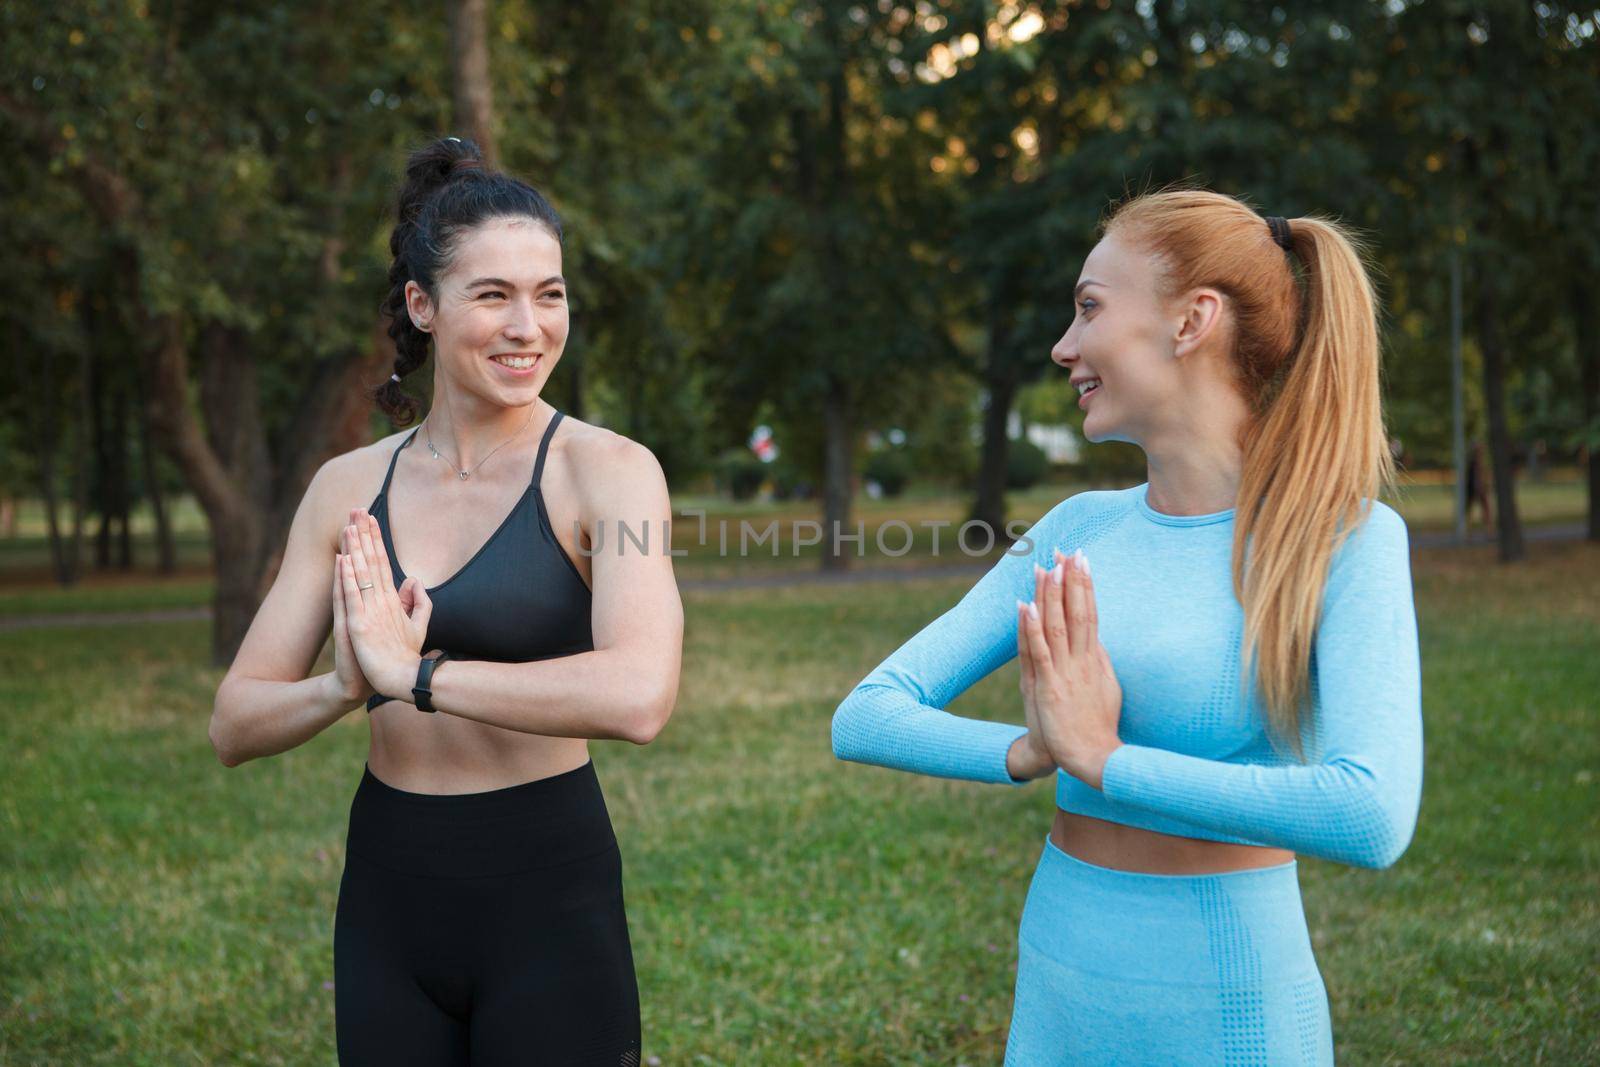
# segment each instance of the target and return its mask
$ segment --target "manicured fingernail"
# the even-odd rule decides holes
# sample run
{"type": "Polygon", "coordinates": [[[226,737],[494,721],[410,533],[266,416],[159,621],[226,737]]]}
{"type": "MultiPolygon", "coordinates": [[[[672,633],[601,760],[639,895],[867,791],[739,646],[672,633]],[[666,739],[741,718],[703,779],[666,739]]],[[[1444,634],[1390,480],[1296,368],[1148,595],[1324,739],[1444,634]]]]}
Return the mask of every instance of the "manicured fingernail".
{"type": "Polygon", "coordinates": [[[1058,563],[1051,571],[1051,578],[1054,584],[1061,585],[1064,578],[1064,566],[1058,563]]]}
{"type": "Polygon", "coordinates": [[[1037,606],[1035,603],[1030,602],[1026,605],[1026,609],[1031,619],[1037,621],[1039,617],[1037,606]]]}
{"type": "Polygon", "coordinates": [[[1079,553],[1079,568],[1087,578],[1090,574],[1090,565],[1086,555],[1084,555],[1080,548],[1079,553]]]}

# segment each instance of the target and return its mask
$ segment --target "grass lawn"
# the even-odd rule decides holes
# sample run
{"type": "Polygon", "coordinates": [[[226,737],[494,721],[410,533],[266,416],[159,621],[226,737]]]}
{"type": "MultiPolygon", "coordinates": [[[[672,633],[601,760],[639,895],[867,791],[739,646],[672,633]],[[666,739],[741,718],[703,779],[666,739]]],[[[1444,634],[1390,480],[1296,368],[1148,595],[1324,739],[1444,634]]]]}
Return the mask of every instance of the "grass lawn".
{"type": "MultiPolygon", "coordinates": [[[[840,697],[890,650],[961,597],[971,578],[687,594],[685,666],[677,713],[649,747],[595,742],[593,752],[623,850],[628,909],[644,1005],[645,1052],[664,1064],[998,1064],[1011,1008],[1016,923],[1053,805],[1048,780],[1017,790],[926,778],[835,761],[828,745],[829,718],[840,697]]],[[[348,811],[368,742],[364,715],[355,712],[305,747],[226,770],[211,754],[205,729],[219,670],[207,666],[205,622],[14,631],[0,638],[0,768],[0,1064],[333,1064],[332,926],[348,811]]],[[[1427,767],[1420,823],[1412,846],[1395,867],[1377,873],[1301,858],[1302,882],[1314,947],[1329,990],[1340,1064],[1600,1062],[1600,733],[1600,546],[1532,543],[1527,563],[1499,567],[1490,548],[1419,551],[1414,563],[1422,642],[1427,767]]],[[[1014,663],[961,696],[954,712],[1018,719],[1014,663]]]]}

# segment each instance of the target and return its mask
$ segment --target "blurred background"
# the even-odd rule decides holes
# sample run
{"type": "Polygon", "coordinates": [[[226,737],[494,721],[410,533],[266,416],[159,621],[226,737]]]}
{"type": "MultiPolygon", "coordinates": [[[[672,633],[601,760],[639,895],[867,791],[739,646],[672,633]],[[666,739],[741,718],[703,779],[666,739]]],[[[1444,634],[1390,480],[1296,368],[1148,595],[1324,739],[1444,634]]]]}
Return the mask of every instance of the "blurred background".
{"type": "MultiPolygon", "coordinates": [[[[1047,352],[1073,318],[1071,290],[1105,210],[1121,196],[1184,180],[1245,198],[1265,214],[1337,216],[1367,237],[1383,306],[1385,406],[1412,540],[1424,655],[1429,771],[1417,841],[1395,870],[1371,873],[1302,860],[1309,918],[1329,988],[1341,1062],[1600,1062],[1595,696],[1600,690],[1600,323],[1600,9],[1591,4],[1460,2],[630,0],[421,4],[75,0],[0,5],[0,231],[11,287],[0,308],[0,687],[0,1061],[21,1063],[332,1062],[331,921],[348,803],[367,738],[358,716],[284,756],[224,771],[204,737],[212,694],[273,577],[294,508],[321,462],[394,430],[368,398],[394,360],[380,321],[395,191],[407,149],[446,132],[475,139],[498,165],[544,190],[564,218],[573,333],[544,397],[558,409],[644,442],[664,465],[677,510],[783,526],[782,555],[727,556],[676,531],[688,617],[684,686],[672,727],[650,748],[595,746],[623,846],[652,1062],[997,1063],[1009,1012],[1016,918],[1050,806],[1043,789],[1006,794],[833,762],[825,733],[833,706],[874,663],[956,600],[991,561],[933,551],[929,523],[1032,521],[1072,492],[1145,480],[1137,448],[1083,443],[1075,395],[1047,352]],[[795,522],[862,523],[864,542],[791,548],[795,522]],[[908,553],[884,552],[873,533],[893,519],[917,530],[908,553]]],[[[1015,720],[1015,677],[1002,669],[952,710],[1015,720]]]]}

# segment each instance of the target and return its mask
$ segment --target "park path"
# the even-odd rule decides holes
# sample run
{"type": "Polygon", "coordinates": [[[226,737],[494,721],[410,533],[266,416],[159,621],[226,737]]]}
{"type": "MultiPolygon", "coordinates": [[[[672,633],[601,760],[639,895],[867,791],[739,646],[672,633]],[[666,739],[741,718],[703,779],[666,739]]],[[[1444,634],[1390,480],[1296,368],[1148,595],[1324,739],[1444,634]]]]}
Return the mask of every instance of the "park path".
{"type": "MultiPolygon", "coordinates": [[[[681,591],[716,591],[813,585],[828,585],[902,581],[982,575],[994,564],[984,561],[932,566],[856,568],[840,572],[810,570],[714,579],[680,579],[677,583],[681,591]]],[[[103,612],[65,612],[0,618],[0,632],[20,629],[205,620],[212,615],[209,606],[183,608],[103,612]]],[[[1524,528],[1524,538],[1530,542],[1582,540],[1587,533],[1584,522],[1524,528]]],[[[1412,550],[1454,547],[1453,535],[1447,531],[1429,531],[1412,535],[1412,550]]],[[[1495,539],[1488,531],[1470,533],[1464,547],[1493,545],[1495,539]]]]}

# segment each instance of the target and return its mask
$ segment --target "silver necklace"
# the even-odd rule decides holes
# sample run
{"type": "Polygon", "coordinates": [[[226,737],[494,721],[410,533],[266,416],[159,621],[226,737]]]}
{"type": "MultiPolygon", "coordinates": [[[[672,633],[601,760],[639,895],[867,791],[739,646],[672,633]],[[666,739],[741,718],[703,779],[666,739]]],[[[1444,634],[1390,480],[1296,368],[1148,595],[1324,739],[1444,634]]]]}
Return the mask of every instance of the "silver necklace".
{"type": "MultiPolygon", "coordinates": [[[[522,433],[531,422],[532,418],[536,411],[536,407],[530,404],[535,410],[530,412],[529,421],[511,437],[494,448],[469,470],[460,469],[452,462],[452,470],[463,480],[478,469],[498,450],[522,433]]],[[[435,447],[431,439],[431,429],[428,425],[428,420],[424,420],[424,428],[427,439],[427,444],[433,456],[447,462],[451,462],[435,447]]]]}

